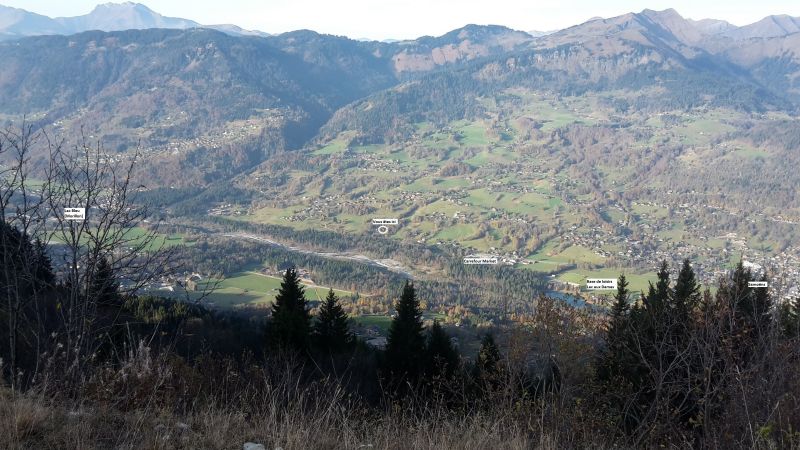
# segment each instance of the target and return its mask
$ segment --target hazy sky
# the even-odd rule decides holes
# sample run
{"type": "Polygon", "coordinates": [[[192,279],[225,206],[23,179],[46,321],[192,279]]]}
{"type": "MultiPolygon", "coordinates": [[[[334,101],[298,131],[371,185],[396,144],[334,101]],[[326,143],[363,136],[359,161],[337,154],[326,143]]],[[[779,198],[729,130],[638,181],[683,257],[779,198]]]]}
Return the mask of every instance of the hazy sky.
{"type": "MultiPolygon", "coordinates": [[[[532,0],[524,1],[502,0],[219,0],[212,1],[196,0],[146,0],[141,2],[163,15],[191,19],[204,24],[232,23],[247,28],[276,33],[305,28],[320,32],[348,36],[352,38],[412,38],[424,35],[439,35],[469,23],[484,24],[499,24],[522,30],[553,30],[576,24],[596,16],[609,17],[647,8],[660,10],[672,7],[685,17],[694,19],[711,18],[725,19],[737,25],[752,23],[768,15],[785,14],[800,16],[800,0],[532,0]]],[[[99,2],[90,0],[0,0],[0,4],[17,7],[48,16],[73,16],[87,13],[99,2]]]]}

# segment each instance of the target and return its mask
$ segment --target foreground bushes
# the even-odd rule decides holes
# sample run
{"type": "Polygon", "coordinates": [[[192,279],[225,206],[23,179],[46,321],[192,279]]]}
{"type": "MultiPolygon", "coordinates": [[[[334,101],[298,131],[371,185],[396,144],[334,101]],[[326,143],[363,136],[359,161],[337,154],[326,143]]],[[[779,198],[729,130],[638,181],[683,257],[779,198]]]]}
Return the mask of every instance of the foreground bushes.
{"type": "Polygon", "coordinates": [[[339,382],[329,378],[310,383],[297,383],[303,368],[287,360],[270,371],[262,367],[238,371],[232,362],[203,375],[202,367],[188,367],[178,360],[154,360],[141,352],[117,371],[104,370],[87,383],[80,401],[61,398],[43,390],[32,390],[22,395],[5,389],[0,399],[0,434],[8,437],[8,448],[221,448],[239,448],[247,441],[263,443],[267,448],[488,448],[574,447],[589,441],[602,446],[611,443],[574,420],[554,426],[552,410],[556,403],[518,400],[513,402],[498,392],[494,407],[474,405],[464,409],[453,409],[434,401],[428,404],[416,403],[413,407],[390,401],[385,408],[371,407],[351,396],[339,382]],[[206,383],[193,383],[207,376],[206,383]],[[181,400],[181,392],[188,394],[181,400]]]}

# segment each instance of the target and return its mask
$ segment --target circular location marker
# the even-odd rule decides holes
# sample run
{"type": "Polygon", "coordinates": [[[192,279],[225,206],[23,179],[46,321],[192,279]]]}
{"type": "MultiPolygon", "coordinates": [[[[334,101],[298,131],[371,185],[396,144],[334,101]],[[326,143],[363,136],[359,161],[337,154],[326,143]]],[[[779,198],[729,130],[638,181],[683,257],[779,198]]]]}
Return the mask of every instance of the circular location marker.
{"type": "Polygon", "coordinates": [[[387,234],[389,230],[387,226],[382,225],[377,228],[378,233],[383,234],[387,234]]]}

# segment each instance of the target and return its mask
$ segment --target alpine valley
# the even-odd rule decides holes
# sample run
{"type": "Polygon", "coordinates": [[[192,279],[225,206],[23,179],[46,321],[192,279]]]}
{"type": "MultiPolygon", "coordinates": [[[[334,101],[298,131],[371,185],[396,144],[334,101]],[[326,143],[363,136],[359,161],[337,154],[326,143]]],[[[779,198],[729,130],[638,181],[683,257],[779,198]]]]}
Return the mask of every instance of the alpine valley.
{"type": "MultiPolygon", "coordinates": [[[[468,25],[441,36],[389,42],[360,41],[303,30],[274,35],[221,25],[206,27],[188,20],[163,17],[139,4],[101,5],[86,17],[53,19],[9,8],[0,10],[3,40],[0,48],[0,119],[8,126],[25,121],[57,137],[99,139],[108,159],[121,162],[138,155],[140,198],[158,205],[157,221],[171,229],[176,242],[210,238],[255,246],[270,240],[290,258],[318,258],[307,264],[314,279],[345,290],[357,288],[345,271],[320,268],[335,261],[379,273],[359,289],[381,296],[387,287],[408,276],[440,286],[437,301],[445,305],[469,304],[481,271],[508,273],[506,286],[481,295],[488,304],[525,305],[533,296],[526,286],[579,293],[588,277],[614,277],[624,270],[635,292],[646,289],[662,259],[677,268],[681,259],[690,257],[702,282],[709,286],[741,260],[770,272],[784,297],[797,293],[800,276],[800,121],[800,19],[777,15],[740,28],[718,20],[689,21],[673,10],[632,13],[536,35],[499,26],[468,25]],[[497,256],[498,267],[464,268],[461,257],[473,254],[497,256]],[[374,218],[399,219],[382,235],[371,222],[374,218]]],[[[230,267],[234,274],[261,262],[255,258],[230,267]]],[[[257,303],[262,297],[241,296],[231,304],[257,303]]]]}

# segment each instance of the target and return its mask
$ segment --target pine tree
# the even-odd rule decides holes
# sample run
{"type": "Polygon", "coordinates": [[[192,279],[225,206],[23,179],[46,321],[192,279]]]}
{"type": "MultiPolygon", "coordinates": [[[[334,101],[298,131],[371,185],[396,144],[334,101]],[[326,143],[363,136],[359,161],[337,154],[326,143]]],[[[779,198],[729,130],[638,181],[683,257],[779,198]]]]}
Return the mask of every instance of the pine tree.
{"type": "Polygon", "coordinates": [[[688,259],[685,259],[675,284],[674,291],[674,305],[681,319],[688,320],[689,313],[697,307],[700,301],[700,287],[698,283],[694,272],[690,264],[688,259]]]}
{"type": "Polygon", "coordinates": [[[501,375],[501,355],[497,346],[491,333],[487,333],[481,340],[481,344],[472,369],[470,389],[475,397],[486,399],[489,394],[497,389],[502,384],[501,375]]]}
{"type": "Polygon", "coordinates": [[[782,303],[780,309],[780,316],[781,327],[786,337],[791,339],[800,337],[800,297],[788,300],[782,303]]]}
{"type": "Polygon", "coordinates": [[[666,318],[668,321],[667,333],[670,333],[667,337],[669,342],[680,352],[686,350],[688,345],[690,333],[694,326],[694,314],[700,303],[700,286],[697,281],[695,274],[688,259],[685,259],[672,292],[672,301],[666,318]]]}
{"type": "Polygon", "coordinates": [[[89,289],[89,297],[99,305],[106,306],[121,306],[122,302],[121,296],[119,292],[119,286],[112,266],[106,257],[101,256],[98,260],[89,289]]]}
{"type": "Polygon", "coordinates": [[[619,277],[606,335],[606,348],[599,365],[599,370],[598,374],[600,378],[609,381],[623,370],[628,359],[625,341],[627,337],[629,316],[628,313],[630,309],[629,302],[629,298],[628,283],[624,274],[619,277]]]}
{"type": "Polygon", "coordinates": [[[657,274],[657,281],[655,287],[651,286],[645,304],[648,309],[653,313],[659,314],[664,312],[665,308],[667,308],[671,297],[669,268],[667,261],[663,261],[657,274]]]}
{"type": "Polygon", "coordinates": [[[475,363],[475,370],[474,377],[481,387],[486,388],[492,383],[497,382],[500,371],[501,354],[497,346],[491,333],[487,333],[482,339],[478,354],[475,363]]]}
{"type": "Polygon", "coordinates": [[[36,262],[35,267],[35,277],[39,285],[52,286],[55,281],[55,276],[53,272],[51,259],[47,253],[47,246],[37,237],[34,242],[33,246],[35,253],[35,258],[36,262]]]}
{"type": "Polygon", "coordinates": [[[120,326],[118,321],[124,307],[124,300],[119,290],[119,286],[113,266],[106,256],[102,255],[97,258],[87,292],[88,300],[96,303],[98,310],[94,325],[99,332],[94,356],[99,362],[114,359],[118,361],[123,349],[128,343],[125,328],[120,326]]]}
{"type": "Polygon", "coordinates": [[[317,347],[327,352],[334,353],[342,352],[351,346],[353,342],[353,337],[349,330],[348,320],[348,316],[343,309],[338,298],[331,288],[326,298],[320,309],[317,319],[313,327],[313,337],[317,347]]]}
{"type": "Polygon", "coordinates": [[[416,379],[421,372],[425,347],[425,338],[423,333],[422,314],[413,284],[406,281],[401,297],[396,306],[396,315],[390,326],[385,354],[387,367],[396,381],[404,379],[416,379]]]}
{"type": "Polygon", "coordinates": [[[438,321],[439,320],[435,320],[429,334],[426,349],[426,368],[430,376],[444,376],[451,377],[458,365],[458,354],[452,345],[450,339],[438,321]]]}
{"type": "MultiPolygon", "coordinates": [[[[668,371],[665,378],[669,383],[678,386],[690,386],[698,383],[706,373],[708,369],[694,351],[691,336],[698,329],[694,314],[700,305],[701,301],[700,287],[689,260],[685,259],[679,272],[674,288],[671,292],[672,300],[666,319],[668,322],[665,330],[666,334],[664,341],[667,345],[664,351],[664,367],[676,366],[681,369],[668,371]]],[[[689,389],[677,389],[669,395],[674,412],[680,420],[687,423],[696,418],[700,411],[699,398],[696,391],[689,389]]]]}
{"type": "Polygon", "coordinates": [[[674,292],[670,287],[670,280],[669,267],[666,261],[663,261],[657,275],[657,281],[654,287],[651,283],[648,294],[643,300],[644,312],[640,315],[637,327],[638,337],[644,341],[646,345],[657,345],[657,342],[662,342],[665,335],[670,333],[675,322],[673,316],[674,306],[673,302],[674,296],[674,292]]]}
{"type": "MultiPolygon", "coordinates": [[[[728,282],[722,285],[718,294],[721,298],[725,300],[734,313],[738,325],[758,334],[765,334],[771,323],[771,311],[773,302],[768,288],[754,288],[749,286],[749,282],[757,280],[749,269],[745,269],[742,261],[739,261],[728,282]]],[[[768,281],[766,275],[762,275],[757,281],[768,281]]]]}
{"type": "Polygon", "coordinates": [[[667,261],[663,261],[657,274],[658,279],[655,285],[650,283],[648,292],[643,298],[641,307],[634,307],[630,315],[631,332],[644,348],[655,345],[663,339],[664,333],[668,333],[672,322],[670,318],[671,301],[673,294],[669,286],[670,278],[667,261]]]}
{"type": "Polygon", "coordinates": [[[629,312],[629,296],[628,283],[624,274],[618,278],[617,290],[614,296],[614,302],[611,313],[611,319],[609,323],[608,336],[611,340],[621,336],[624,331],[628,310],[629,312]]]}
{"type": "Polygon", "coordinates": [[[307,309],[307,303],[303,287],[300,283],[299,276],[295,268],[289,268],[285,273],[278,293],[272,308],[272,316],[268,330],[268,342],[274,347],[303,351],[308,348],[310,335],[310,315],[307,309]]]}
{"type": "Polygon", "coordinates": [[[698,305],[698,308],[700,312],[700,316],[702,317],[704,322],[708,321],[712,316],[716,310],[717,303],[714,297],[711,293],[710,289],[706,288],[708,289],[704,290],[698,305]]]}
{"type": "Polygon", "coordinates": [[[0,216],[0,259],[3,263],[0,272],[0,280],[4,286],[14,286],[19,293],[26,295],[35,290],[45,289],[52,286],[55,280],[50,259],[45,245],[37,238],[32,240],[27,233],[22,232],[12,225],[8,223],[0,216]]]}
{"type": "MultiPolygon", "coordinates": [[[[673,305],[674,292],[670,287],[669,265],[663,261],[657,274],[658,279],[655,285],[650,284],[648,292],[644,297],[642,303],[632,308],[626,330],[625,343],[636,350],[625,354],[629,358],[623,358],[619,363],[619,371],[630,388],[630,392],[636,393],[636,401],[631,409],[625,413],[624,422],[626,428],[631,429],[637,426],[642,414],[656,399],[656,392],[653,384],[654,368],[670,367],[675,357],[675,349],[667,344],[674,334],[673,305]]],[[[662,374],[667,377],[672,374],[662,374]]]]}
{"type": "Polygon", "coordinates": [[[749,269],[745,269],[742,260],[737,265],[727,283],[724,283],[719,292],[720,296],[726,299],[729,305],[736,316],[741,321],[752,315],[753,311],[752,302],[752,288],[749,287],[749,282],[753,280],[752,274],[749,269]]]}

